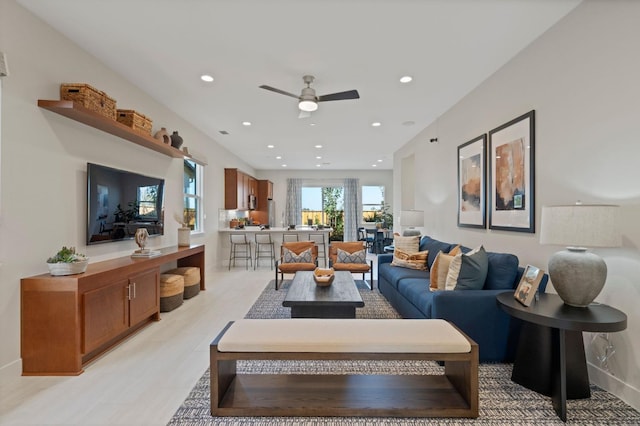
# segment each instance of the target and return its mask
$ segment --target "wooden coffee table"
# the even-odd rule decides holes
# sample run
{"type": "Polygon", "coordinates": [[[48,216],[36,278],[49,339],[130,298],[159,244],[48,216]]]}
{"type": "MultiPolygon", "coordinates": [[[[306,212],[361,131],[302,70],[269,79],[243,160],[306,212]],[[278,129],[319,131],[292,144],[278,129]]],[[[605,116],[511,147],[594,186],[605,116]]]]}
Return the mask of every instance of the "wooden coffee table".
{"type": "Polygon", "coordinates": [[[312,271],[301,271],[296,273],[283,302],[283,306],[291,308],[291,318],[356,318],[355,309],[365,305],[350,272],[344,271],[336,271],[334,280],[330,286],[322,287],[316,285],[312,271]]]}

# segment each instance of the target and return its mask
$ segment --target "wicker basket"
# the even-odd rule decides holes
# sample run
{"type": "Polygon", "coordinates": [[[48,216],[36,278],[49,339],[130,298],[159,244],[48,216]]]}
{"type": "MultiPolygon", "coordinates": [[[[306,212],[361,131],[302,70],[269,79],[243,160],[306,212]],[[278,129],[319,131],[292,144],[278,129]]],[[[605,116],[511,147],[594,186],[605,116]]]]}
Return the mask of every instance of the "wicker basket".
{"type": "Polygon", "coordinates": [[[116,101],[105,93],[87,84],[81,83],[66,83],[61,85],[60,90],[60,96],[62,100],[69,100],[80,104],[86,108],[102,115],[110,119],[116,120],[116,101]]]}
{"type": "Polygon", "coordinates": [[[335,276],[335,272],[333,268],[315,268],[313,276],[315,281],[317,285],[321,287],[330,286],[335,276]]]}
{"type": "Polygon", "coordinates": [[[160,279],[160,312],[168,312],[173,310],[183,304],[184,282],[183,276],[171,274],[161,274],[160,279]]]}
{"type": "Polygon", "coordinates": [[[153,121],[146,116],[134,110],[117,109],[117,121],[135,130],[146,134],[151,135],[152,129],[152,125],[153,121]]]}
{"type": "Polygon", "coordinates": [[[180,267],[169,270],[164,273],[169,274],[178,275],[182,276],[184,281],[184,293],[183,297],[185,300],[191,298],[195,296],[199,293],[200,289],[200,267],[189,267],[180,267]]]}

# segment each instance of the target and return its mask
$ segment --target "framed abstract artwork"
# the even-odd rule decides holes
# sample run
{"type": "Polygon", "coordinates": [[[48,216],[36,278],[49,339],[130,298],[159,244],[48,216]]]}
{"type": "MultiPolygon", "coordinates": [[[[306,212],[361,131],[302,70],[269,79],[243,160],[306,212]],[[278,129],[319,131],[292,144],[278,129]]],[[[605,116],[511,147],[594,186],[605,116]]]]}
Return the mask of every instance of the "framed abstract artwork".
{"type": "Polygon", "coordinates": [[[484,134],[458,146],[458,227],[486,228],[486,154],[487,136],[484,134]]]}
{"type": "Polygon", "coordinates": [[[534,154],[535,139],[534,130],[534,110],[512,120],[489,132],[489,192],[488,196],[489,206],[489,229],[534,233],[535,229],[534,154]]]}

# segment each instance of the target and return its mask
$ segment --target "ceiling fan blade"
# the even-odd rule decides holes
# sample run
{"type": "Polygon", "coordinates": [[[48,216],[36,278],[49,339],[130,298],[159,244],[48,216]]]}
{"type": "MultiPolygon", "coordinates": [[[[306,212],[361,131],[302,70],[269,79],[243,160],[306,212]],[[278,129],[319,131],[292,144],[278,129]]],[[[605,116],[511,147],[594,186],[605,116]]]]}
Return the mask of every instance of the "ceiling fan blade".
{"type": "Polygon", "coordinates": [[[258,87],[267,90],[284,95],[292,97],[297,99],[300,97],[297,95],[295,95],[285,91],[269,86],[265,85],[262,85],[258,87]]]}
{"type": "Polygon", "coordinates": [[[357,90],[352,90],[325,95],[323,95],[318,97],[318,102],[331,101],[341,100],[358,99],[359,95],[357,90]]]}
{"type": "Polygon", "coordinates": [[[307,111],[303,111],[301,110],[298,117],[299,119],[303,118],[307,118],[311,117],[311,112],[307,111]]]}

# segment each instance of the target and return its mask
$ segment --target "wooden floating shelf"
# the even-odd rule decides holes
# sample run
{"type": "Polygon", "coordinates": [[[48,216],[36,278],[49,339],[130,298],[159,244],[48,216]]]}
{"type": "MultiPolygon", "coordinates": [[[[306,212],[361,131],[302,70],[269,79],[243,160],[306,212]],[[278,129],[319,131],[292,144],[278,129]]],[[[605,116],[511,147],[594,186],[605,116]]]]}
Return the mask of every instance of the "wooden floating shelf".
{"type": "Polygon", "coordinates": [[[39,107],[56,113],[91,127],[98,129],[136,144],[163,154],[175,158],[191,157],[180,150],[164,143],[156,139],[149,135],[136,131],[129,127],[115,120],[109,119],[72,101],[62,100],[38,100],[39,107]]]}

